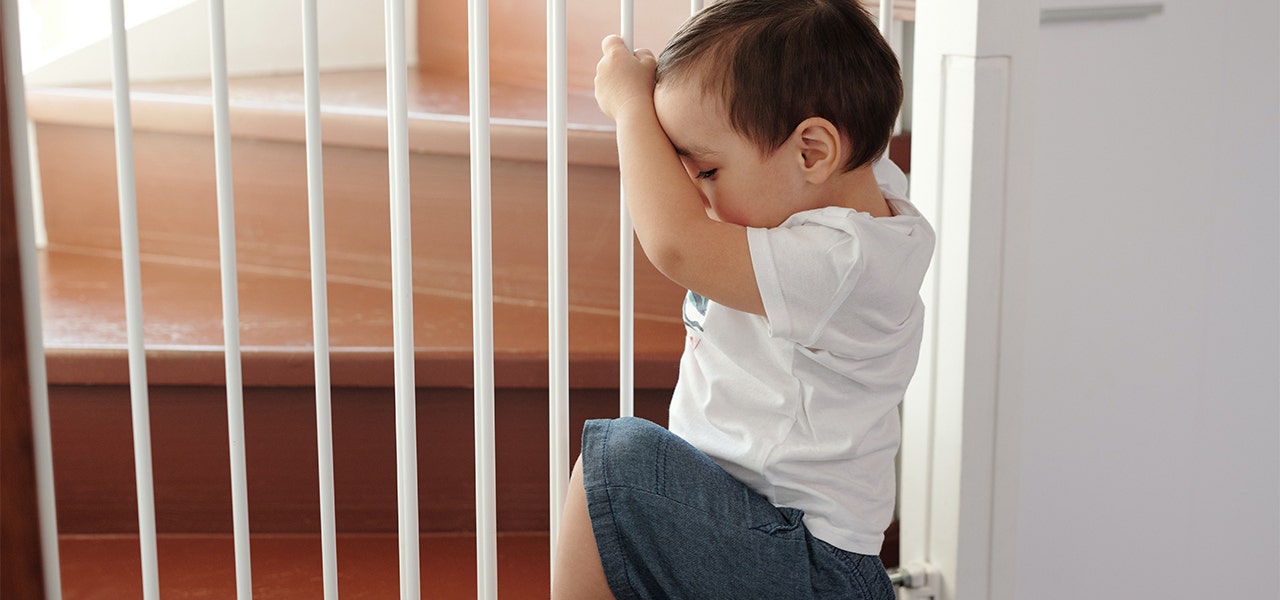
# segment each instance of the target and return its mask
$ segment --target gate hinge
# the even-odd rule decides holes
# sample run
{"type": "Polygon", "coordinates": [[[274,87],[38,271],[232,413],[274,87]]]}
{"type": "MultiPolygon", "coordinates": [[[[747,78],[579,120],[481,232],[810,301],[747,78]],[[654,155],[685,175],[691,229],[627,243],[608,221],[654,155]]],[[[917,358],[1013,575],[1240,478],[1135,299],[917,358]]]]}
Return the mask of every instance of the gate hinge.
{"type": "Polygon", "coordinates": [[[941,589],[941,572],[935,567],[926,563],[912,563],[901,568],[890,571],[890,578],[896,588],[898,600],[938,600],[941,589]]]}

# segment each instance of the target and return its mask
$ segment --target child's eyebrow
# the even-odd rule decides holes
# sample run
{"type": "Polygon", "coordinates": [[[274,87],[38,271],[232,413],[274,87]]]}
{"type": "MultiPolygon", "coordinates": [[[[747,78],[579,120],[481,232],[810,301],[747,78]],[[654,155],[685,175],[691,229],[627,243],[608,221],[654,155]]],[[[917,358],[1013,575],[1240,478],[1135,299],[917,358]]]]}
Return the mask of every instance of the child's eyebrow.
{"type": "Polygon", "coordinates": [[[708,157],[717,153],[709,149],[695,146],[687,149],[683,147],[673,144],[674,147],[678,155],[695,159],[708,157]]]}

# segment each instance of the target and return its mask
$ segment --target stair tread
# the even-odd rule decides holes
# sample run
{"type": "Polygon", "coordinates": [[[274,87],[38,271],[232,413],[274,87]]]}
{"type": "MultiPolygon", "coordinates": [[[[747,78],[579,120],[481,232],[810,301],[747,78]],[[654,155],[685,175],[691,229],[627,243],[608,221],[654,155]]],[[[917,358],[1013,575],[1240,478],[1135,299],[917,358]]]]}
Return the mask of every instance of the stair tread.
{"type": "MultiPolygon", "coordinates": [[[[469,113],[467,77],[445,72],[415,70],[407,71],[406,83],[407,109],[413,115],[449,115],[466,117],[469,113]]],[[[322,73],[319,79],[321,102],[325,107],[386,112],[386,76],[384,70],[352,70],[322,73]]],[[[236,77],[229,80],[229,101],[243,105],[267,105],[294,106],[300,111],[303,105],[303,76],[299,73],[236,77]]],[[[492,81],[490,88],[490,112],[492,118],[527,122],[546,125],[546,88],[530,83],[492,81]]],[[[571,122],[576,126],[613,130],[613,122],[597,108],[592,90],[569,90],[567,107],[571,122]]],[[[212,84],[206,79],[195,80],[143,82],[132,84],[133,92],[144,93],[210,97],[212,84]]]]}
{"type": "MultiPolygon", "coordinates": [[[[413,151],[469,156],[469,83],[465,75],[410,69],[406,82],[409,148],[413,151]]],[[[385,71],[368,69],[325,73],[320,75],[321,131],[326,144],[386,149],[387,145],[387,111],[385,71]]],[[[279,141],[305,140],[305,100],[302,74],[232,77],[228,83],[231,133],[235,137],[279,141]]],[[[490,93],[491,151],[494,158],[546,161],[547,94],[543,86],[517,82],[493,81],[490,93]]],[[[130,83],[133,129],[182,133],[212,133],[211,81],[202,79],[130,83]]],[[[114,117],[111,87],[103,83],[74,86],[33,86],[27,90],[29,116],[35,122],[112,127],[114,117]]],[[[570,138],[567,157],[572,164],[617,166],[613,124],[598,108],[591,90],[569,89],[566,108],[570,138]]]]}
{"type": "MultiPolygon", "coordinates": [[[[49,358],[49,379],[55,383],[125,383],[127,338],[121,263],[117,255],[102,251],[54,249],[41,254],[44,336],[49,358]]],[[[223,383],[223,331],[218,264],[150,256],[142,264],[144,337],[149,352],[148,373],[151,383],[216,385],[223,383]]],[[[245,359],[245,385],[312,385],[313,341],[309,273],[250,268],[238,274],[240,342],[245,359]]],[[[391,385],[391,370],[368,368],[389,359],[393,342],[391,291],[384,282],[328,282],[328,292],[332,379],[334,385],[391,385]]],[[[470,295],[428,288],[417,282],[414,305],[414,335],[419,386],[471,386],[472,311],[470,295]]],[[[494,348],[498,385],[546,386],[547,314],[545,302],[498,298],[494,301],[494,348]]],[[[570,307],[571,378],[580,386],[616,385],[618,312],[590,307],[570,307]]],[[[637,386],[671,386],[683,339],[676,297],[670,315],[636,314],[635,339],[637,386]]]]}

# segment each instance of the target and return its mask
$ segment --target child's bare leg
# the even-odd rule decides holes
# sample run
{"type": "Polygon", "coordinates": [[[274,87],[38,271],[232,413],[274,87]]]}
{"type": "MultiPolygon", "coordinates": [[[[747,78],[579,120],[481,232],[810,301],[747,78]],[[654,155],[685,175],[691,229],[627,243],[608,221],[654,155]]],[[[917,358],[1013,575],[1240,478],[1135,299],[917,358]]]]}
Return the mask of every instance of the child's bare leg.
{"type": "Polygon", "coordinates": [[[603,571],[588,512],[582,473],[581,456],[579,456],[571,475],[561,521],[559,537],[554,559],[552,595],[553,600],[581,600],[613,599],[603,571]]]}

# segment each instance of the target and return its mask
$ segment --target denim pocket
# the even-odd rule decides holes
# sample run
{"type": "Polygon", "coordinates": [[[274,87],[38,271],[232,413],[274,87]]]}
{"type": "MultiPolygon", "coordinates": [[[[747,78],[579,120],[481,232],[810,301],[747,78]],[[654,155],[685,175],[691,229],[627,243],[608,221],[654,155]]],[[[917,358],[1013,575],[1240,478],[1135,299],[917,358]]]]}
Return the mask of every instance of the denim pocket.
{"type": "Polygon", "coordinates": [[[799,509],[788,507],[778,507],[774,509],[775,518],[751,528],[773,536],[782,536],[797,531],[803,533],[802,520],[805,513],[799,509]]]}

